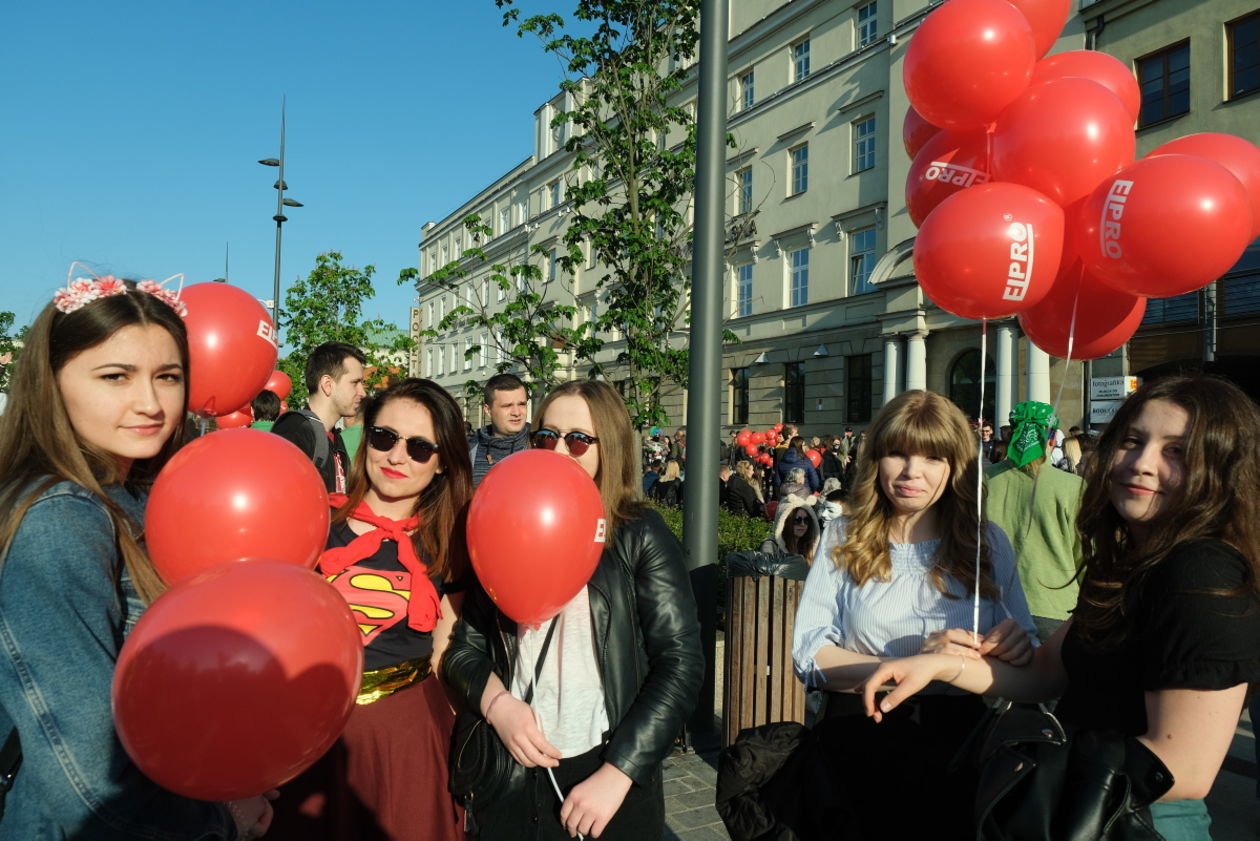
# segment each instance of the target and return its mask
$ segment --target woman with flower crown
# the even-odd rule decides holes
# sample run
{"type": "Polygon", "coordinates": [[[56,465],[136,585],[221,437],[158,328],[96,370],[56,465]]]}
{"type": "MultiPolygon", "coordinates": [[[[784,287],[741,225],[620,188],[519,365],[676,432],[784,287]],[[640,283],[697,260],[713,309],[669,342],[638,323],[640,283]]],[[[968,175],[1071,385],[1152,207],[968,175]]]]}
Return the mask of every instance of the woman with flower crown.
{"type": "Polygon", "coordinates": [[[76,280],[57,294],[31,325],[0,422],[0,643],[0,740],[8,736],[8,749],[0,752],[0,773],[12,780],[0,827],[0,839],[66,838],[115,839],[253,839],[265,834],[273,813],[265,796],[223,804],[194,800],[165,791],[146,778],[125,754],[113,727],[110,698],[114,665],[124,638],[164,586],[143,548],[142,528],[147,490],[159,470],[181,443],[189,357],[182,301],[152,281],[133,282],[104,277],[76,280]]]}

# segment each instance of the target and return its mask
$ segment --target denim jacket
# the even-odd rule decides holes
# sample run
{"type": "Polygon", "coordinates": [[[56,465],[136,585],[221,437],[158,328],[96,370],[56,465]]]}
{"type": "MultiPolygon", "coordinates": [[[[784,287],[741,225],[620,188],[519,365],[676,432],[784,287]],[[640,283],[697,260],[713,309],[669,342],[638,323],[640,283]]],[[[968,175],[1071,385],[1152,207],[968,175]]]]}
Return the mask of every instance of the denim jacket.
{"type": "MultiPolygon", "coordinates": [[[[6,557],[0,562],[0,728],[18,727],[24,757],[0,821],[0,841],[148,839],[154,841],[229,841],[238,837],[231,817],[221,804],[190,799],[170,793],[148,780],[129,759],[114,730],[111,709],[111,680],[121,644],[144,608],[125,571],[106,507],[85,488],[61,481],[44,491],[23,517],[6,557]]],[[[146,500],[134,497],[118,485],[106,491],[140,527],[146,500]]]]}

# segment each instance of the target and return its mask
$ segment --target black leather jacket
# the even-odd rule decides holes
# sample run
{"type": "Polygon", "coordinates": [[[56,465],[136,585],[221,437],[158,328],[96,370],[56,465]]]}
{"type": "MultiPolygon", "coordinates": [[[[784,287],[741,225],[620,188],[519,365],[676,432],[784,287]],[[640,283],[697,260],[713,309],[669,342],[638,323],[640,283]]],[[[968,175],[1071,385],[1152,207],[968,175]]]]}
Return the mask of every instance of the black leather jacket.
{"type": "MultiPolygon", "coordinates": [[[[681,546],[656,511],[645,508],[640,517],[620,525],[602,554],[588,587],[598,665],[601,669],[611,735],[602,758],[645,786],[661,766],[697,701],[704,668],[696,610],[681,546]]],[[[497,610],[481,588],[475,587],[465,600],[463,614],[441,663],[445,683],[466,700],[469,709],[477,710],[491,670],[509,686],[516,653],[516,624],[497,610]]]]}

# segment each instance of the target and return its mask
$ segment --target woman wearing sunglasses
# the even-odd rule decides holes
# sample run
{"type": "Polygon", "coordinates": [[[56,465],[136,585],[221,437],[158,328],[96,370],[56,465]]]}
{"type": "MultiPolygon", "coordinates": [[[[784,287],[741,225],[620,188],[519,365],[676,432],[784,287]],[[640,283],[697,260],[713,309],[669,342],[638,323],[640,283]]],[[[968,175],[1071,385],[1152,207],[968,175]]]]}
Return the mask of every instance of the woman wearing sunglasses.
{"type": "Polygon", "coordinates": [[[793,655],[798,676],[809,686],[829,691],[826,715],[814,730],[821,745],[837,759],[837,792],[853,814],[853,838],[887,836],[889,815],[898,815],[898,837],[964,838],[970,833],[970,801],[957,776],[946,772],[950,760],[985,711],[981,699],[940,685],[888,725],[877,727],[865,714],[861,696],[852,692],[886,659],[931,650],[963,655],[949,658],[961,669],[972,659],[987,655],[1021,665],[1030,661],[1035,630],[1016,571],[1013,550],[1002,529],[981,520],[977,506],[978,448],[961,409],[939,394],[914,389],[891,399],[873,421],[868,442],[861,448],[849,515],[830,522],[821,540],[803,590],[794,628],[793,655]],[[978,638],[972,646],[973,598],[979,589],[978,638]],[[915,793],[915,809],[905,809],[907,792],[915,793]],[[978,555],[982,574],[975,575],[978,555]]]}
{"type": "Polygon", "coordinates": [[[462,601],[458,583],[467,568],[461,516],[472,493],[471,468],[459,407],[444,389],[429,380],[408,378],[371,400],[364,417],[364,445],[356,452],[348,495],[333,495],[334,512],[328,545],[318,568],[346,598],[362,632],[366,669],[357,703],[342,738],[317,765],[283,790],[273,830],[276,837],[298,839],[463,839],[462,822],[446,786],[448,753],[454,715],[435,676],[462,601]]]}
{"type": "Polygon", "coordinates": [[[574,459],[597,484],[607,519],[607,544],[589,583],[558,615],[530,705],[520,700],[535,674],[537,656],[550,623],[536,629],[514,625],[478,588],[471,592],[443,664],[446,682],[488,721],[514,759],[529,770],[518,787],[496,801],[470,808],[475,837],[483,839],[567,839],[578,834],[606,839],[660,839],[665,824],[661,767],[695,702],[704,669],[696,611],[680,546],[659,515],[642,503],[635,438],[623,400],[612,387],[600,381],[584,380],[563,384],[548,395],[539,409],[534,447],[557,451],[574,459]],[[562,796],[553,791],[548,769],[553,772],[562,796]]]}

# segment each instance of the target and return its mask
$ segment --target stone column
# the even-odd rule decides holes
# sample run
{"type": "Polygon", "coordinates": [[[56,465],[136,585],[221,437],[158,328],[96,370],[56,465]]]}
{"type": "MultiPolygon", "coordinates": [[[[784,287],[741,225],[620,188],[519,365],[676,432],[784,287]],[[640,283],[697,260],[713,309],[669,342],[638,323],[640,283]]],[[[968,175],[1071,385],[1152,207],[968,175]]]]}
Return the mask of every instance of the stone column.
{"type": "Polygon", "coordinates": [[[907,337],[907,357],[906,390],[927,389],[926,355],[925,340],[926,332],[916,332],[907,337]]]}
{"type": "Polygon", "coordinates": [[[1035,346],[1031,340],[1026,339],[1026,349],[1028,362],[1027,369],[1027,399],[1047,403],[1051,403],[1050,372],[1050,361],[1048,353],[1035,346]]]}
{"type": "Polygon", "coordinates": [[[901,342],[900,338],[896,336],[884,336],[884,374],[882,403],[886,405],[899,391],[901,360],[900,346],[901,342]]]}
{"type": "Polygon", "coordinates": [[[997,324],[995,348],[996,377],[995,398],[995,418],[990,419],[996,429],[1008,423],[1010,410],[1014,402],[1017,355],[1016,351],[1014,326],[1010,321],[997,324]]]}

